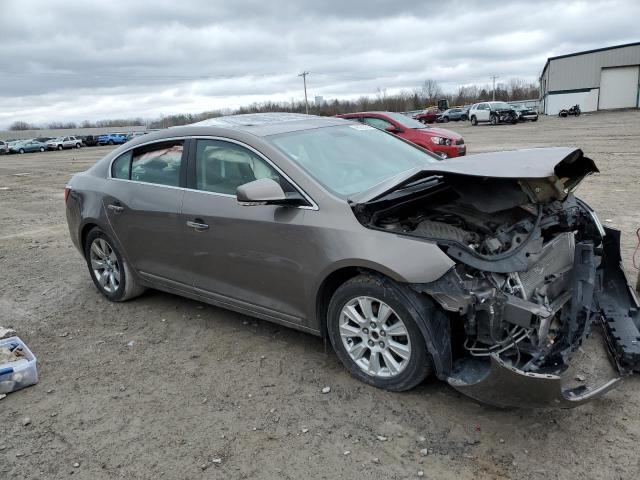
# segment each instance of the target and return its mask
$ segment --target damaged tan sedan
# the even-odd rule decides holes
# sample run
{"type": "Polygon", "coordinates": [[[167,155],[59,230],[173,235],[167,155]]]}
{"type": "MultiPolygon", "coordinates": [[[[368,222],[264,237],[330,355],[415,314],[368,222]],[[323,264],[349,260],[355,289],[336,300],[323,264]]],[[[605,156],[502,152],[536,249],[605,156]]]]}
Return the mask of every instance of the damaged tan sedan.
{"type": "Polygon", "coordinates": [[[66,190],[66,212],[72,239],[83,255],[95,285],[108,299],[121,302],[153,288],[193,298],[329,338],[340,360],[356,379],[396,392],[412,388],[433,374],[471,397],[499,406],[577,405],[613,388],[618,377],[590,390],[585,386],[564,389],[562,380],[574,353],[595,326],[602,326],[610,353],[621,376],[640,369],[639,305],[621,268],[618,231],[602,227],[593,211],[572,193],[584,177],[598,171],[594,163],[575,148],[548,148],[481,154],[446,161],[382,131],[341,119],[281,114],[228,116],[150,134],[120,146],[87,171],[73,177],[66,190]]]}

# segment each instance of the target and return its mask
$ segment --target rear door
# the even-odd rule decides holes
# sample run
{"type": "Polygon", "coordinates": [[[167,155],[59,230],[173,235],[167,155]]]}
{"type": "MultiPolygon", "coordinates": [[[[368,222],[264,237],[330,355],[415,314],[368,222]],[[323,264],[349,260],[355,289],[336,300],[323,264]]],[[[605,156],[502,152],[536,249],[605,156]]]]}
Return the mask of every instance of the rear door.
{"type": "Polygon", "coordinates": [[[184,194],[187,143],[182,139],[151,143],[126,152],[115,159],[111,165],[109,195],[104,197],[104,205],[110,225],[129,260],[136,270],[151,280],[162,283],[176,282],[186,284],[190,282],[187,259],[184,250],[184,232],[180,218],[180,210],[184,194]]]}
{"type": "Polygon", "coordinates": [[[293,189],[292,185],[265,157],[246,145],[227,139],[193,139],[189,161],[188,185],[182,208],[182,222],[186,231],[184,249],[190,253],[194,287],[203,294],[223,304],[240,306],[298,324],[304,324],[305,260],[307,250],[299,247],[305,243],[303,219],[311,207],[286,207],[270,205],[242,206],[236,200],[237,186],[262,178],[272,178],[280,183],[285,191],[293,189]]]}

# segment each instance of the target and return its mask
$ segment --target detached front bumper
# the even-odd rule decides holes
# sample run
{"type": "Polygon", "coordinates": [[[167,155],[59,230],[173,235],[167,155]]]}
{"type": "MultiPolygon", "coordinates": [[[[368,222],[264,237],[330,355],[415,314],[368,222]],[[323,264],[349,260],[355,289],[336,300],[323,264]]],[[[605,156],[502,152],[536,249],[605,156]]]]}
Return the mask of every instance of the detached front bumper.
{"type": "Polygon", "coordinates": [[[462,393],[481,402],[502,408],[509,407],[537,408],[554,406],[568,408],[573,408],[602,395],[613,388],[621,381],[620,377],[614,378],[595,388],[589,388],[582,386],[571,388],[563,388],[561,376],[526,372],[512,367],[503,362],[496,354],[491,356],[490,364],[475,361],[476,365],[466,365],[463,371],[458,372],[461,376],[448,378],[449,384],[462,393]]]}

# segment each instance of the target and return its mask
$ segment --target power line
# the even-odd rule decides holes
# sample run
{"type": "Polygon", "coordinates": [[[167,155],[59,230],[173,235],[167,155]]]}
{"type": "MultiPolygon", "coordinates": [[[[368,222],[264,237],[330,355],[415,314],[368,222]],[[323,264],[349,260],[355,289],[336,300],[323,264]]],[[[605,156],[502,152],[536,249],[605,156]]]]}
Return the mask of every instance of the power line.
{"type": "Polygon", "coordinates": [[[302,73],[298,74],[299,78],[301,75],[303,78],[304,89],[305,101],[305,109],[307,115],[309,112],[308,101],[307,96],[306,77],[309,73],[308,71],[303,71],[302,73]]]}

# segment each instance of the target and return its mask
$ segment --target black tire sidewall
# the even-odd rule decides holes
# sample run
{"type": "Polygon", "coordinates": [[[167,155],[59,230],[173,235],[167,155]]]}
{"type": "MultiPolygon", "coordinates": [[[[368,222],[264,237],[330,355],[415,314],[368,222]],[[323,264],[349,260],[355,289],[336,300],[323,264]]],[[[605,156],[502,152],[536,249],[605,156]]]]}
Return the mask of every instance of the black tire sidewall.
{"type": "Polygon", "coordinates": [[[119,245],[100,228],[96,227],[90,231],[87,235],[84,246],[84,252],[86,261],[92,280],[98,291],[111,301],[119,301],[124,297],[126,290],[126,284],[127,280],[124,260],[120,252],[119,245]],[[117,258],[120,272],[120,282],[116,291],[111,293],[104,290],[100,285],[92,269],[90,255],[90,247],[93,241],[98,238],[102,238],[107,241],[115,253],[117,258]]]}
{"type": "Polygon", "coordinates": [[[330,302],[328,310],[327,329],[329,338],[338,357],[352,375],[359,380],[376,387],[392,391],[403,391],[414,387],[424,380],[432,370],[432,362],[423,336],[412,314],[406,306],[407,300],[401,292],[397,284],[389,279],[365,275],[361,275],[348,281],[336,290],[330,302]],[[341,310],[348,301],[359,296],[369,296],[382,301],[391,307],[402,320],[407,328],[411,344],[411,354],[409,363],[401,373],[391,378],[379,378],[367,374],[351,359],[342,342],[339,332],[339,323],[341,310]]]}
{"type": "Polygon", "coordinates": [[[477,118],[474,116],[472,116],[470,120],[472,125],[472,126],[476,126],[477,124],[477,118]]]}

